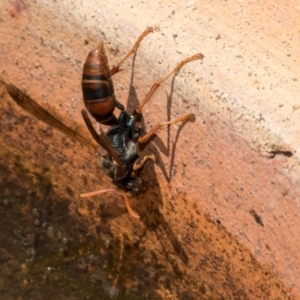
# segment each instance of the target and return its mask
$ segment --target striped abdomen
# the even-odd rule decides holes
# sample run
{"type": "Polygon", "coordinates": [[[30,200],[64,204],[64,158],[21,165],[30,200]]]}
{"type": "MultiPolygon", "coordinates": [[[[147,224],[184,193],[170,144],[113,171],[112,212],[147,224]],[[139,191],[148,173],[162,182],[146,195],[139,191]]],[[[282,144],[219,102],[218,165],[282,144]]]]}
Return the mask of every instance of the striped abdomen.
{"type": "Polygon", "coordinates": [[[97,122],[108,125],[112,125],[117,124],[117,119],[113,113],[116,103],[113,84],[103,43],[101,42],[97,48],[89,53],[83,68],[82,85],[83,96],[86,108],[95,119],[97,122]]]}

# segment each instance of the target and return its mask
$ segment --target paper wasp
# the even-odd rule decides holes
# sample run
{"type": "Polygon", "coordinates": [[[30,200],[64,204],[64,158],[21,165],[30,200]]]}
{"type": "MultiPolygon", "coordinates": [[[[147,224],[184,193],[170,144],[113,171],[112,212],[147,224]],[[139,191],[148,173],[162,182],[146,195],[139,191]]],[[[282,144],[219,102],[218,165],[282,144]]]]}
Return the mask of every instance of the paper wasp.
{"type": "Polygon", "coordinates": [[[154,83],[145,98],[134,111],[130,113],[126,111],[124,107],[115,97],[113,82],[111,76],[120,71],[120,66],[130,55],[136,51],[140,43],[144,37],[153,31],[153,28],[149,27],[140,35],[132,48],[116,66],[110,69],[104,47],[102,41],[96,49],[90,52],[84,65],[82,77],[82,88],[84,103],[87,110],[81,111],[85,123],[93,138],[87,137],[80,132],[75,124],[71,126],[67,126],[51,111],[47,110],[25,94],[12,84],[6,84],[7,91],[16,103],[31,114],[40,120],[52,126],[82,144],[97,149],[100,145],[106,152],[104,155],[99,153],[100,168],[111,178],[113,183],[117,188],[103,190],[80,195],[86,197],[110,191],[123,191],[126,207],[131,216],[139,218],[138,214],[131,209],[127,198],[126,191],[138,193],[142,190],[143,182],[140,176],[143,167],[146,161],[151,160],[155,162],[156,160],[154,155],[148,155],[141,158],[137,151],[137,143],[146,143],[162,126],[186,121],[192,118],[194,114],[188,114],[182,117],[166,122],[159,123],[151,130],[144,135],[142,127],[136,125],[137,121],[141,119],[142,111],[144,106],[149,100],[160,85],[173,74],[177,73],[185,63],[203,58],[204,56],[200,53],[187,58],[182,61],[170,72],[164,77],[154,83]],[[94,128],[89,117],[89,113],[95,119],[99,128],[98,131],[94,128]],[[102,124],[110,126],[105,132],[98,124],[102,124]],[[115,108],[121,112],[117,118],[115,114],[115,108]]]}

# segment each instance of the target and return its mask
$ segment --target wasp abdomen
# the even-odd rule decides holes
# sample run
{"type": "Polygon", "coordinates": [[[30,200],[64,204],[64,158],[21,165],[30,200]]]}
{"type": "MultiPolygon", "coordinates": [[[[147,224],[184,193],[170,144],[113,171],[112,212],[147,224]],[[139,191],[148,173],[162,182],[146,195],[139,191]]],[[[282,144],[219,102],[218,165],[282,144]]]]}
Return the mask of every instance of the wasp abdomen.
{"type": "Polygon", "coordinates": [[[87,109],[96,120],[100,123],[108,125],[113,125],[117,123],[117,120],[113,113],[116,104],[116,100],[114,92],[114,88],[113,83],[111,77],[110,70],[103,43],[100,43],[98,47],[90,52],[88,56],[84,65],[83,71],[82,82],[82,89],[85,105],[87,109]]]}

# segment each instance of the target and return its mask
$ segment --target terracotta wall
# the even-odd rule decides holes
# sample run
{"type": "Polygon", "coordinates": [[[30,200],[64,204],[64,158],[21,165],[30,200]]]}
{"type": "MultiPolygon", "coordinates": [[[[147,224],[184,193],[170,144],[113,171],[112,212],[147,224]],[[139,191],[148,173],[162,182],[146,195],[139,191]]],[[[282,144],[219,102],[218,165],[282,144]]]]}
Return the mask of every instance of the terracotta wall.
{"type": "MultiPolygon", "coordinates": [[[[150,190],[138,199],[131,199],[132,206],[141,214],[141,221],[129,221],[125,211],[114,226],[126,225],[130,234],[138,227],[149,229],[148,239],[154,244],[161,239],[169,240],[168,251],[173,252],[174,260],[188,277],[196,280],[190,291],[197,297],[201,294],[204,299],[288,299],[300,299],[299,222],[299,115],[300,111],[299,96],[299,20],[300,7],[296,1],[283,2],[265,1],[161,1],[105,1],[4,1],[0,14],[1,81],[12,82],[41,104],[53,108],[66,118],[75,120],[83,127],[80,111],[83,107],[80,83],[83,64],[87,54],[100,40],[104,41],[111,66],[119,61],[142,31],[149,25],[157,30],[144,39],[137,53],[133,70],[130,58],[124,65],[124,70],[114,77],[117,98],[125,105],[129,99],[129,108],[134,107],[136,97],[141,100],[146,94],[153,82],[165,74],[183,58],[199,52],[204,53],[204,60],[192,62],[185,66],[175,79],[165,82],[144,110],[145,126],[147,130],[162,121],[192,112],[196,115],[195,122],[163,129],[158,134],[145,153],[155,153],[159,158],[158,165],[145,168],[144,177],[150,181],[150,190]],[[132,79],[133,85],[129,94],[129,85],[132,79]],[[195,278],[201,278],[199,285],[195,278]]],[[[75,150],[62,147],[44,134],[48,127],[36,121],[31,129],[38,132],[33,137],[26,135],[26,147],[20,140],[20,128],[13,126],[13,131],[3,130],[1,142],[25,155],[29,169],[30,162],[46,165],[50,170],[56,193],[63,193],[71,175],[74,200],[70,205],[70,215],[82,204],[78,195],[83,192],[107,187],[111,183],[97,167],[97,158],[74,144],[75,150]],[[38,145],[45,143],[48,157],[41,154],[35,143],[37,138],[38,145]],[[63,169],[55,155],[59,150],[66,158],[63,169]],[[83,184],[83,177],[88,178],[87,185],[83,184]]],[[[26,114],[13,104],[1,86],[3,111],[14,110],[17,117],[26,114]]],[[[102,222],[95,215],[91,216],[86,211],[82,214],[83,222],[102,222]]],[[[16,121],[2,117],[1,127],[5,128],[16,121]]],[[[54,140],[62,137],[54,134],[54,140]]]]}

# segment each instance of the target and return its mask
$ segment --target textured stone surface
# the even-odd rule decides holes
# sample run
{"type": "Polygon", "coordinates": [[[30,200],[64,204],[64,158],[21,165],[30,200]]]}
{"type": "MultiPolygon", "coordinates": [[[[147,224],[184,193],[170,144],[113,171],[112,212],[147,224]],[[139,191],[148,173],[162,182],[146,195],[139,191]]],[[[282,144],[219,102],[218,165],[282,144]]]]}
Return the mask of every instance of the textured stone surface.
{"type": "MultiPolygon", "coordinates": [[[[196,122],[161,130],[148,149],[161,157],[156,167],[148,165],[143,175],[150,183],[150,190],[136,199],[131,199],[132,205],[142,217],[140,221],[130,220],[120,201],[114,206],[115,196],[106,196],[108,204],[103,206],[103,197],[93,198],[84,203],[78,196],[82,192],[109,187],[111,183],[98,168],[95,156],[41,123],[34,120],[14,105],[1,85],[1,126],[2,162],[11,163],[7,153],[23,158],[23,163],[30,172],[37,172],[37,165],[47,169],[55,193],[68,198],[68,213],[94,236],[93,227],[102,222],[98,209],[106,213],[112,234],[128,236],[128,244],[137,245],[139,253],[155,253],[157,261],[169,272],[161,276],[174,283],[173,288],[161,279],[155,288],[163,299],[199,299],[245,299],[299,299],[300,264],[298,259],[300,226],[298,202],[299,198],[299,107],[299,7],[294,0],[283,6],[282,2],[211,1],[203,4],[198,1],[127,2],[71,1],[58,2],[46,1],[4,1],[1,13],[0,39],[2,72],[0,80],[12,82],[42,104],[56,109],[66,118],[76,119],[83,126],[79,110],[83,107],[80,86],[82,66],[88,52],[96,46],[100,40],[104,40],[111,65],[120,60],[140,33],[149,25],[161,29],[146,37],[137,53],[132,73],[131,58],[124,66],[124,71],[114,77],[117,98],[126,105],[132,74],[134,75],[130,96],[130,107],[134,107],[135,95],[141,100],[155,80],[162,76],[182,59],[197,52],[205,54],[204,62],[193,62],[185,66],[172,84],[172,79],[165,83],[145,109],[145,126],[148,130],[162,120],[191,112],[196,114],[196,122]]],[[[147,258],[134,264],[134,271],[141,266],[148,268],[147,258]]],[[[21,181],[16,172],[12,177],[17,182],[21,181]]]]}

